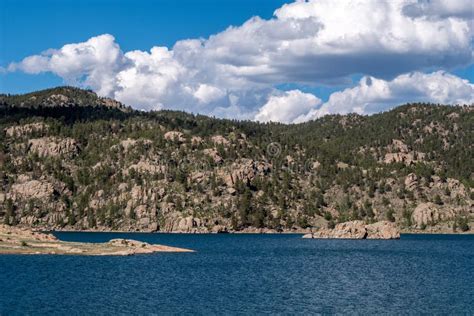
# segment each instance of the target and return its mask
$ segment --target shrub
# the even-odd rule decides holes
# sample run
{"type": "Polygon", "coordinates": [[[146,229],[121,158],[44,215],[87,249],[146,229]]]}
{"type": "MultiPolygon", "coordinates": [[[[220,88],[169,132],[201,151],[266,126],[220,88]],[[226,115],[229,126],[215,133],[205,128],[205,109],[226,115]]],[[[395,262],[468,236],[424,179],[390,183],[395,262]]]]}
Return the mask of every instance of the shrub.
{"type": "Polygon", "coordinates": [[[468,231],[470,228],[468,224],[468,221],[466,217],[459,217],[458,220],[458,226],[461,231],[464,232],[468,231]]]}

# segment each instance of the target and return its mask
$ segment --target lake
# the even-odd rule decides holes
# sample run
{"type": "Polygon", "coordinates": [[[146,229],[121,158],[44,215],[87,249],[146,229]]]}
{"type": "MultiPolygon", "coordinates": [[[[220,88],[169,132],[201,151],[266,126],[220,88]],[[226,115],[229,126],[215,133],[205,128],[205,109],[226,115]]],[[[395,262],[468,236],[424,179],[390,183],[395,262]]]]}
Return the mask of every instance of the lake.
{"type": "Polygon", "coordinates": [[[56,233],[60,239],[71,241],[104,242],[114,238],[132,238],[148,242],[195,249],[196,253],[163,253],[125,257],[98,257],[42,255],[36,256],[0,255],[0,315],[33,314],[83,315],[88,314],[199,314],[204,315],[227,314],[355,314],[474,314],[474,235],[402,235],[401,240],[322,240],[302,239],[300,235],[287,234],[277,235],[211,234],[200,235],[123,233],[56,233]]]}

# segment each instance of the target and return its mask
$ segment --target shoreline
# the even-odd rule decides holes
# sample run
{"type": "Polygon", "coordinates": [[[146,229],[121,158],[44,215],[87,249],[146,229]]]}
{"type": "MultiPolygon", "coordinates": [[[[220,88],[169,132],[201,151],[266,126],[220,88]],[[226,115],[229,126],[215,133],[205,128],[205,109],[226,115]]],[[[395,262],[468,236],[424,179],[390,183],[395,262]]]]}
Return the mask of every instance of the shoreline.
{"type": "MultiPolygon", "coordinates": [[[[238,231],[224,232],[226,233],[218,232],[195,232],[173,231],[168,232],[164,231],[133,231],[111,230],[36,230],[36,231],[48,233],[118,233],[123,234],[127,233],[136,234],[171,234],[194,235],[263,235],[300,235],[310,233],[310,231],[294,231],[272,232],[256,232],[238,231]]],[[[474,231],[460,232],[434,231],[406,231],[402,230],[399,234],[408,235],[474,235],[474,231]]]]}
{"type": "Polygon", "coordinates": [[[35,231],[28,229],[0,225],[0,254],[13,255],[70,255],[93,256],[127,256],[139,254],[165,253],[173,253],[194,252],[194,250],[169,246],[158,244],[151,244],[137,240],[117,238],[101,243],[74,242],[64,241],[59,239],[51,233],[47,233],[35,231]]]}
{"type": "MultiPolygon", "coordinates": [[[[36,232],[49,233],[63,232],[68,233],[124,233],[147,234],[207,234],[211,235],[220,234],[264,234],[278,235],[287,234],[305,234],[317,232],[320,228],[297,229],[291,230],[285,229],[281,231],[277,231],[273,229],[248,227],[247,229],[236,231],[232,230],[223,232],[203,231],[198,230],[190,231],[162,231],[158,230],[156,231],[134,230],[117,230],[100,228],[98,229],[51,229],[40,227],[33,227],[21,225],[11,226],[10,227],[29,230],[36,232]]],[[[407,234],[422,235],[429,234],[433,235],[437,234],[442,235],[474,235],[474,230],[469,230],[465,232],[459,231],[453,232],[452,229],[443,229],[437,230],[427,229],[423,230],[419,229],[400,229],[400,234],[407,234]]]]}

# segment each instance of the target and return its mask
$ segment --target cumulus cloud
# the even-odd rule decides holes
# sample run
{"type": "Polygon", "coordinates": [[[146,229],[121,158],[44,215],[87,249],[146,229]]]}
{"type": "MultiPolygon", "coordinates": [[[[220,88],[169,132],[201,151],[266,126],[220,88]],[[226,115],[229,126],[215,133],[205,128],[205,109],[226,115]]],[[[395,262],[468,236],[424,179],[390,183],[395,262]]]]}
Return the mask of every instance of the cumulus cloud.
{"type": "Polygon", "coordinates": [[[315,110],[317,106],[321,104],[321,100],[312,94],[308,93],[304,93],[299,90],[291,90],[279,95],[271,96],[266,104],[260,108],[255,117],[256,120],[263,122],[267,122],[271,121],[275,122],[292,123],[296,123],[304,121],[307,113],[315,110]]]}
{"type": "Polygon", "coordinates": [[[225,94],[225,92],[218,88],[205,84],[200,84],[196,91],[194,92],[194,96],[197,98],[200,103],[209,103],[222,98],[225,94]]]}
{"type": "Polygon", "coordinates": [[[315,119],[328,114],[343,114],[347,113],[370,114],[385,110],[397,105],[409,102],[428,102],[444,104],[474,104],[474,84],[469,83],[468,81],[442,71],[438,71],[430,74],[415,73],[400,75],[391,81],[387,81],[367,76],[361,79],[358,85],[332,94],[327,102],[323,104],[320,108],[309,111],[303,120],[315,119]]]}
{"type": "Polygon", "coordinates": [[[9,70],[21,70],[27,73],[36,74],[43,72],[51,72],[61,77],[67,82],[71,84],[78,84],[92,88],[102,95],[108,95],[112,93],[116,87],[115,83],[117,72],[124,67],[126,61],[121,50],[112,35],[106,34],[91,38],[85,42],[64,45],[60,50],[51,49],[40,55],[35,55],[25,58],[21,63],[14,63],[9,66],[9,70]]]}
{"type": "Polygon", "coordinates": [[[473,12],[473,4],[471,0],[421,0],[415,3],[408,4],[403,7],[403,13],[408,16],[415,17],[419,18],[419,17],[442,18],[454,17],[466,19],[474,19],[473,12]]]}
{"type": "MultiPolygon", "coordinates": [[[[295,91],[285,92],[275,89],[276,85],[290,83],[306,87],[324,84],[351,84],[351,76],[359,73],[370,77],[374,86],[390,80],[405,73],[420,71],[444,70],[472,63],[472,8],[467,1],[429,0],[355,0],[351,1],[311,0],[287,4],[276,10],[272,19],[251,18],[241,26],[231,27],[206,39],[193,39],[178,41],[172,48],[154,47],[149,51],[122,51],[112,35],[101,35],[80,43],[68,44],[59,49],[51,49],[39,55],[30,56],[7,67],[11,71],[19,70],[29,73],[51,72],[63,78],[67,83],[91,88],[101,95],[113,97],[136,108],[147,109],[177,109],[219,116],[249,119],[292,121],[299,120],[304,111],[316,111],[317,97],[295,91]],[[280,113],[269,113],[278,109],[286,109],[280,113]]],[[[446,99],[450,104],[458,99],[446,99]]],[[[447,81],[455,79],[444,75],[447,81]]],[[[363,88],[356,93],[363,94],[363,88]]],[[[375,93],[372,87],[369,93],[375,93]]]]}

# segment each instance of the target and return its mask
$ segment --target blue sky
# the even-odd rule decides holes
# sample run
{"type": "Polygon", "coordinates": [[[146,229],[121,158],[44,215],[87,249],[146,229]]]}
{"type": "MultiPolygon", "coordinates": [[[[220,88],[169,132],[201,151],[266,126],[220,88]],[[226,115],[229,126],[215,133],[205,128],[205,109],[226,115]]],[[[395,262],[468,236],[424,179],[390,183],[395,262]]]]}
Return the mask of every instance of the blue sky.
{"type": "Polygon", "coordinates": [[[62,0],[0,0],[0,71],[0,93],[22,93],[65,84],[94,89],[100,95],[112,97],[136,108],[148,110],[169,108],[224,117],[264,121],[299,122],[329,114],[354,112],[362,114],[376,113],[406,102],[429,102],[453,104],[474,103],[473,28],[473,8],[469,0],[437,0],[428,1],[408,0],[352,1],[312,0],[295,3],[289,0],[186,0],[178,1],[108,0],[84,1],[62,0]]]}
{"type": "MultiPolygon", "coordinates": [[[[1,21],[0,66],[6,67],[9,63],[51,48],[56,48],[68,43],[82,42],[96,35],[107,33],[114,35],[123,50],[149,50],[153,45],[173,46],[176,41],[189,38],[207,37],[225,29],[231,25],[240,25],[254,15],[269,19],[277,7],[293,1],[273,0],[164,0],[154,1],[132,0],[8,0],[0,0],[1,21]]],[[[16,72],[0,76],[0,93],[22,93],[63,84],[63,80],[51,74],[42,74],[38,77],[16,72]]]]}

